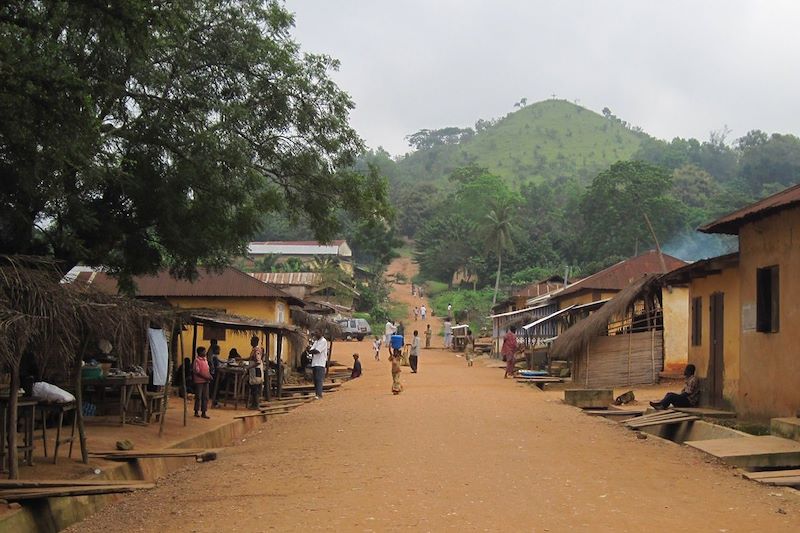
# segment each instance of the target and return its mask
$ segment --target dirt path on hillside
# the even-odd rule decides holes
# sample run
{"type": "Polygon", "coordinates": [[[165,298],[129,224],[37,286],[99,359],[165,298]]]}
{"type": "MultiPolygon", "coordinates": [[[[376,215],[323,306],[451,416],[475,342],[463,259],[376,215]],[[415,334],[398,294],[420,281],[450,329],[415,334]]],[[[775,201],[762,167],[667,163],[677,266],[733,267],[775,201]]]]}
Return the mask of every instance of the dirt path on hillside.
{"type": "MultiPolygon", "coordinates": [[[[739,477],[734,469],[717,464],[696,450],[655,439],[640,440],[614,422],[587,416],[561,403],[557,396],[502,379],[502,370],[477,364],[470,369],[455,355],[440,349],[422,350],[419,374],[403,373],[404,393],[392,396],[389,363],[372,359],[369,341],[336,344],[334,358],[344,363],[352,352],[361,353],[365,376],[345,384],[341,390],[286,415],[270,419],[261,429],[222,453],[216,462],[192,466],[167,478],[156,489],[129,496],[70,530],[91,532],[126,531],[392,531],[396,530],[435,531],[800,531],[800,498],[795,491],[760,486],[739,477]]],[[[411,303],[410,285],[398,285],[394,297],[411,303]]],[[[392,266],[412,274],[409,259],[399,259],[392,266]]]]}

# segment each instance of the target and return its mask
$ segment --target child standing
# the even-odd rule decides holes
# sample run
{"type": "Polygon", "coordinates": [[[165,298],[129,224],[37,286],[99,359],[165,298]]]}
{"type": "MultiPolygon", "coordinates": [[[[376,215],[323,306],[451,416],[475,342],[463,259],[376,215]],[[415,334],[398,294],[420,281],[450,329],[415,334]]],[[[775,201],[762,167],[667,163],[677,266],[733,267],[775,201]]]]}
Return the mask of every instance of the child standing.
{"type": "Polygon", "coordinates": [[[396,350],[390,357],[391,364],[392,382],[392,393],[397,396],[403,389],[400,379],[401,368],[400,361],[400,355],[396,350]]]}
{"type": "Polygon", "coordinates": [[[193,366],[193,379],[195,391],[194,416],[197,417],[201,416],[198,412],[202,413],[202,418],[208,419],[207,412],[209,393],[209,384],[212,379],[206,354],[206,349],[198,346],[195,360],[193,366]]]}
{"type": "Polygon", "coordinates": [[[374,356],[376,361],[379,361],[379,355],[381,347],[382,342],[380,337],[375,335],[375,339],[373,343],[374,356]]]}
{"type": "Polygon", "coordinates": [[[467,363],[469,367],[473,366],[474,348],[474,344],[475,340],[473,335],[471,329],[467,329],[466,343],[465,350],[465,355],[467,363]]]}

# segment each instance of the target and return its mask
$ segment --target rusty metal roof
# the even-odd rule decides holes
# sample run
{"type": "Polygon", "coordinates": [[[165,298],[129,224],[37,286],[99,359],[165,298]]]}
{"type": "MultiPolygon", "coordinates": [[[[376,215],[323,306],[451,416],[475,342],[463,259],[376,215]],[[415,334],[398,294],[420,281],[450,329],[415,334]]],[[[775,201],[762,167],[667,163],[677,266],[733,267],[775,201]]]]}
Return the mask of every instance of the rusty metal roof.
{"type": "MultiPolygon", "coordinates": [[[[168,271],[163,271],[154,276],[135,276],[134,281],[137,287],[136,296],[143,297],[252,297],[283,298],[293,303],[303,305],[302,301],[274,286],[263,282],[233,267],[226,267],[219,271],[200,267],[197,278],[193,281],[174,278],[168,271]]],[[[83,272],[78,274],[76,281],[88,284],[104,292],[115,294],[119,291],[116,279],[104,272],[83,272]]]]}
{"type": "MultiPolygon", "coordinates": [[[[618,291],[624,289],[634,281],[646,274],[655,273],[662,273],[662,266],[657,252],[652,250],[641,255],[618,263],[585,278],[553,294],[554,299],[584,291],[593,290],[614,290],[618,291]]],[[[686,262],[663,253],[665,264],[668,272],[686,265],[686,262]]]]}
{"type": "Polygon", "coordinates": [[[314,272],[256,272],[248,274],[260,281],[280,286],[317,286],[321,281],[321,274],[314,272]]]}
{"type": "Polygon", "coordinates": [[[740,209],[698,228],[703,233],[718,233],[738,235],[740,227],[746,223],[751,222],[800,203],[800,184],[798,184],[740,209]]]}

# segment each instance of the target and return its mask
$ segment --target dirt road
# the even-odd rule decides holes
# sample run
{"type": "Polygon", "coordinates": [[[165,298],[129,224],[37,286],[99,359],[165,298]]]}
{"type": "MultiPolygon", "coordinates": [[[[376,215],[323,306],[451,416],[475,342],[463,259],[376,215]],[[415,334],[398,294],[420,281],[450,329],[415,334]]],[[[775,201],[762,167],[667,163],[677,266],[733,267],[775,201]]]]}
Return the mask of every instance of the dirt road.
{"type": "Polygon", "coordinates": [[[259,431],[221,454],[217,462],[189,467],[159,484],[157,489],[130,496],[75,527],[71,531],[302,531],[306,530],[361,531],[417,530],[422,531],[800,531],[800,498],[794,491],[759,486],[737,476],[735,470],[715,463],[692,449],[654,439],[638,440],[631,431],[559,403],[556,394],[543,393],[502,379],[502,370],[478,365],[468,369],[463,359],[438,349],[422,351],[419,374],[403,373],[404,393],[392,397],[389,362],[372,360],[368,341],[336,344],[334,358],[344,362],[354,350],[362,354],[364,377],[347,383],[342,390],[266,423],[259,431]]]}

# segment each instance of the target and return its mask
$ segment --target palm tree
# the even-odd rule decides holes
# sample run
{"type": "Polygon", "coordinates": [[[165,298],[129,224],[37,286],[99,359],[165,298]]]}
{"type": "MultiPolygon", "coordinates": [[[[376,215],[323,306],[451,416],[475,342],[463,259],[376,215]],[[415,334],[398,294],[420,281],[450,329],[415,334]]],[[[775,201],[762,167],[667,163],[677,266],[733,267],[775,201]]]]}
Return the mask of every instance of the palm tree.
{"type": "Polygon", "coordinates": [[[499,287],[502,264],[502,256],[504,251],[513,249],[512,233],[514,229],[514,225],[512,221],[516,204],[512,198],[493,201],[490,205],[490,210],[485,219],[485,223],[483,227],[484,233],[484,241],[487,248],[496,253],[498,262],[495,286],[492,304],[495,305],[499,287]]]}

